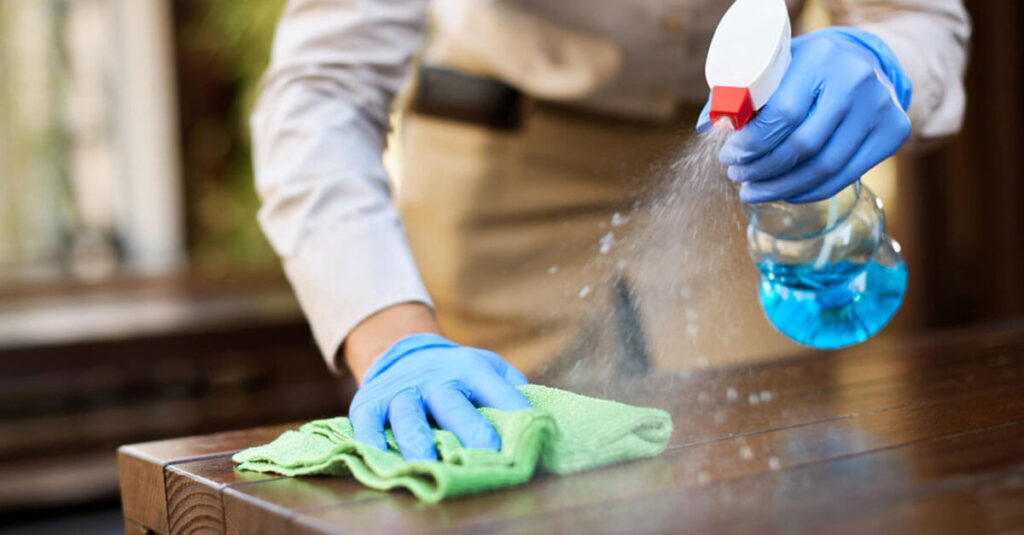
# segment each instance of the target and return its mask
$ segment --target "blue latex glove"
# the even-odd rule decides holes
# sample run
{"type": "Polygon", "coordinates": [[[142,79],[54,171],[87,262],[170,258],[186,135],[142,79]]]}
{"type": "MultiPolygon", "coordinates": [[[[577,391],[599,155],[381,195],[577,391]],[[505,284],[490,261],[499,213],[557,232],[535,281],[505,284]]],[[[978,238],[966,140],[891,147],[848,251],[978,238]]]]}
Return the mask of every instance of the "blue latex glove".
{"type": "Polygon", "coordinates": [[[526,377],[493,352],[459,345],[437,335],[417,334],[399,340],[372,363],[350,405],[349,414],[356,440],[386,450],[385,425],[389,422],[404,459],[408,460],[437,459],[431,429],[427,419],[428,412],[439,427],[451,431],[466,448],[500,449],[500,439],[490,422],[475,409],[477,405],[512,411],[532,406],[514,386],[528,383],[526,377]]]}
{"type": "MultiPolygon", "coordinates": [[[[777,90],[751,122],[730,137],[720,152],[720,159],[727,166],[730,179],[741,183],[740,200],[751,203],[781,200],[797,203],[810,202],[828,198],[857,180],[867,171],[894,153],[910,135],[911,126],[906,111],[910,103],[912,85],[889,47],[875,35],[857,28],[832,27],[795,38],[792,42],[792,62],[777,90]]],[[[703,132],[710,128],[707,103],[698,123],[698,131],[703,132]]]]}

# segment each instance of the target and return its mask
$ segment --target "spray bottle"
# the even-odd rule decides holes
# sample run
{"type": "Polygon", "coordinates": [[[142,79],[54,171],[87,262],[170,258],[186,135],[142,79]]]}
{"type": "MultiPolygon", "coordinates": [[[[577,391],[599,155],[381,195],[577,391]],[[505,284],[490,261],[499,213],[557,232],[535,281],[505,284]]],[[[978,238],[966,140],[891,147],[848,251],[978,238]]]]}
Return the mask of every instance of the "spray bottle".
{"type": "MultiPolygon", "coordinates": [[[[800,343],[817,348],[837,348],[861,342],[878,332],[898,310],[905,292],[907,274],[898,243],[886,234],[882,201],[858,181],[827,200],[797,205],[781,201],[743,205],[748,218],[747,239],[749,253],[760,271],[759,300],[768,319],[780,332],[800,343]]],[[[744,127],[777,89],[791,61],[791,26],[785,0],[737,0],[727,11],[716,30],[709,49],[705,72],[711,91],[710,119],[718,128],[727,120],[736,131],[744,127]]]]}

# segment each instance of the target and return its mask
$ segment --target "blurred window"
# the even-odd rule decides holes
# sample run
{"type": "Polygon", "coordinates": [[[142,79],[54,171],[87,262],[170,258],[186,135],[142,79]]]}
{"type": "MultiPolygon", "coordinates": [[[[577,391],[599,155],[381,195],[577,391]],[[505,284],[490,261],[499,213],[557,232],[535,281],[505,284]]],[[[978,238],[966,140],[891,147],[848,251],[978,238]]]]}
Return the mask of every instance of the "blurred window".
{"type": "Polygon", "coordinates": [[[185,259],[182,201],[169,3],[164,0],[0,0],[0,285],[72,277],[83,280],[97,280],[124,273],[148,275],[166,274],[181,269],[185,259]]]}

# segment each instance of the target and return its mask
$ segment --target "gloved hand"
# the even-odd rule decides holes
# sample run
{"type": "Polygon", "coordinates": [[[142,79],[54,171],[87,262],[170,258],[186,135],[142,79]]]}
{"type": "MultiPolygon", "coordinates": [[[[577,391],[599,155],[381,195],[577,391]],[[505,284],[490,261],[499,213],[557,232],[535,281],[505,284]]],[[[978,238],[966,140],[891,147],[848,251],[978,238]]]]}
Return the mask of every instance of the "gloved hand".
{"type": "MultiPolygon", "coordinates": [[[[740,200],[753,203],[779,200],[800,203],[828,198],[860,178],[864,173],[895,152],[909,136],[911,126],[906,110],[910,103],[912,85],[889,47],[874,34],[856,28],[832,27],[795,38],[792,42],[792,61],[778,89],[751,122],[730,137],[720,152],[720,159],[727,166],[730,179],[742,183],[740,200]]],[[[705,132],[710,126],[708,116],[709,101],[698,123],[698,131],[705,132]]]]}
{"type": "Polygon", "coordinates": [[[485,406],[510,411],[527,408],[532,406],[514,386],[528,383],[526,377],[493,352],[459,345],[434,334],[416,334],[399,340],[372,363],[352,401],[349,414],[356,440],[387,450],[384,425],[389,422],[403,457],[408,460],[438,459],[426,413],[431,415],[439,427],[452,431],[466,448],[500,449],[500,439],[490,422],[477,411],[475,406],[485,406]]]}

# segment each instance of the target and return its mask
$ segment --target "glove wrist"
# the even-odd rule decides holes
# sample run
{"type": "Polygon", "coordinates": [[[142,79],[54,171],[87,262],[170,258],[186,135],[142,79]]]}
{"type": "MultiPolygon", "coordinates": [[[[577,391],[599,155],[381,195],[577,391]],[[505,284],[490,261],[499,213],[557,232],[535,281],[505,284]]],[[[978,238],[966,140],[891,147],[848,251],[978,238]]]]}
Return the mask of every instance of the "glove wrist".
{"type": "Polygon", "coordinates": [[[424,349],[439,348],[454,348],[460,346],[443,337],[435,334],[425,333],[408,335],[398,340],[373,361],[363,378],[364,385],[385,371],[396,362],[409,355],[424,349]]]}
{"type": "Polygon", "coordinates": [[[859,28],[844,26],[833,26],[819,31],[823,34],[833,35],[862,46],[871,52],[876,57],[883,72],[891,83],[897,100],[904,111],[908,110],[911,102],[913,87],[912,83],[900,64],[898,59],[886,42],[873,33],[859,28]]]}

